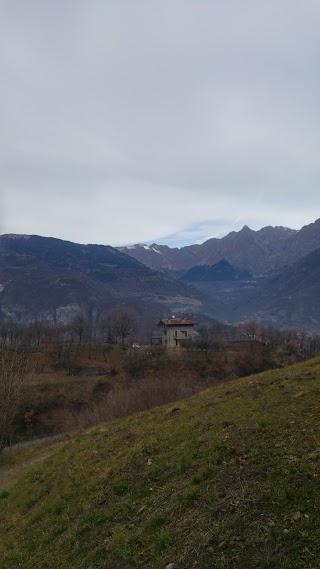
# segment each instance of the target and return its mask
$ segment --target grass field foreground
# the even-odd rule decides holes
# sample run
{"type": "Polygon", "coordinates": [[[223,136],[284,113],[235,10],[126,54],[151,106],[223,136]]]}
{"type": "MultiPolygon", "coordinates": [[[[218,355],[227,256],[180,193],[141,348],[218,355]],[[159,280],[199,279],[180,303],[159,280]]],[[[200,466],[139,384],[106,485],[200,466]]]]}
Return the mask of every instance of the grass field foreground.
{"type": "Polygon", "coordinates": [[[236,380],[227,384],[214,387],[181,402],[157,408],[106,424],[67,442],[43,464],[33,468],[9,491],[0,493],[0,568],[56,569],[125,569],[136,568],[163,569],[169,564],[178,569],[252,569],[315,569],[319,567],[320,521],[320,357],[305,363],[236,380]]]}

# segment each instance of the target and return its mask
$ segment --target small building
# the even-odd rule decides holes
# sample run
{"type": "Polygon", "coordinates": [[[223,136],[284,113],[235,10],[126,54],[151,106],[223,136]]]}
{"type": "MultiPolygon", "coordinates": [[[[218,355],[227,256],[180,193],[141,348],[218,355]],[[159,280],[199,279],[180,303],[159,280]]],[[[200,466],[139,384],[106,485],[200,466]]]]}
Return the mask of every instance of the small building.
{"type": "Polygon", "coordinates": [[[161,344],[166,347],[180,347],[183,342],[187,340],[194,340],[195,330],[194,331],[195,322],[188,318],[176,318],[174,315],[170,318],[166,318],[159,320],[158,327],[161,334],[161,344]]]}

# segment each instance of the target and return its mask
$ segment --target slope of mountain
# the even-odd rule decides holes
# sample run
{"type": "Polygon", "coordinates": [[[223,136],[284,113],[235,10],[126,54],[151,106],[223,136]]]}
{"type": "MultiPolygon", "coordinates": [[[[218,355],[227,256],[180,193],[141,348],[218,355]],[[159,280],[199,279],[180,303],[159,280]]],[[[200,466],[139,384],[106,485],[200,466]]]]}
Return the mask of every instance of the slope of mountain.
{"type": "Polygon", "coordinates": [[[136,308],[142,314],[151,309],[156,310],[160,315],[178,311],[182,307],[184,311],[194,311],[203,310],[203,300],[200,293],[178,282],[150,269],[132,258],[109,246],[95,245],[80,245],[57,239],[34,236],[6,235],[0,237],[0,317],[21,320],[32,320],[36,318],[52,322],[58,320],[69,322],[81,309],[95,322],[103,310],[122,304],[136,308]]]}
{"type": "Polygon", "coordinates": [[[246,318],[254,317],[264,324],[279,326],[299,327],[318,332],[320,325],[320,248],[319,248],[288,267],[276,277],[265,283],[259,291],[250,296],[246,302],[241,302],[235,311],[233,317],[235,321],[246,318]]]}
{"type": "Polygon", "coordinates": [[[287,264],[297,261],[309,253],[319,248],[320,248],[320,218],[315,221],[315,222],[305,226],[299,231],[294,234],[284,245],[284,254],[287,260],[287,264]]]}
{"type": "Polygon", "coordinates": [[[180,278],[180,281],[187,283],[202,282],[233,281],[247,280],[253,277],[248,271],[235,269],[228,261],[224,259],[212,266],[202,265],[193,267],[180,278]]]}

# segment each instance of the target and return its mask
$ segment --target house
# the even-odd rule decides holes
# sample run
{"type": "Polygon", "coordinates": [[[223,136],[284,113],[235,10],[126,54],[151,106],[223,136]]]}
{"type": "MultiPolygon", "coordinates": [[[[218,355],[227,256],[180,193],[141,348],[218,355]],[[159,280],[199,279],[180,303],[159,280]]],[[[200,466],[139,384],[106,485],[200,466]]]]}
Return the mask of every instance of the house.
{"type": "Polygon", "coordinates": [[[180,347],[183,341],[190,340],[194,340],[195,330],[194,331],[195,322],[188,318],[176,318],[174,315],[170,318],[166,318],[159,320],[158,327],[161,334],[161,344],[166,347],[180,347]]]}

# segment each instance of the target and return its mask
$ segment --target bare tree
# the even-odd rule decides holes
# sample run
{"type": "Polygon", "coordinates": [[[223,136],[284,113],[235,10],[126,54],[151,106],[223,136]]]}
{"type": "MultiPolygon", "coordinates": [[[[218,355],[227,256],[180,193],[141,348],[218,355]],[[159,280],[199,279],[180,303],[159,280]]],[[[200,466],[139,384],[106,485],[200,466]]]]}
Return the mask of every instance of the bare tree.
{"type": "Polygon", "coordinates": [[[24,381],[27,371],[27,357],[25,353],[20,350],[14,350],[7,348],[3,348],[0,352],[0,454],[6,446],[11,443],[13,433],[14,421],[22,401],[24,381]]]}
{"type": "Polygon", "coordinates": [[[264,345],[273,348],[279,344],[280,343],[281,335],[281,331],[278,329],[272,326],[267,326],[269,327],[262,327],[259,332],[261,341],[264,345]]]}
{"type": "Polygon", "coordinates": [[[28,343],[31,344],[39,346],[41,344],[42,340],[44,337],[46,332],[46,328],[45,325],[40,321],[36,320],[29,324],[25,331],[26,338],[28,338],[28,343]]]}
{"type": "Polygon", "coordinates": [[[240,328],[244,338],[249,341],[250,341],[250,345],[252,349],[254,341],[258,339],[258,328],[256,320],[252,319],[248,320],[241,324],[240,328]]]}
{"type": "Polygon", "coordinates": [[[53,342],[58,343],[63,339],[64,328],[65,328],[63,323],[61,322],[57,322],[53,324],[52,324],[49,330],[49,335],[51,338],[53,342]]]}
{"type": "Polygon", "coordinates": [[[111,311],[110,314],[112,320],[114,333],[121,341],[121,346],[124,347],[126,339],[132,335],[135,331],[136,327],[136,314],[134,310],[125,307],[121,307],[111,311]]]}
{"type": "Polygon", "coordinates": [[[72,320],[71,324],[71,328],[73,332],[77,335],[79,343],[82,343],[89,334],[90,330],[90,326],[87,317],[84,313],[80,313],[72,320]]]}
{"type": "Polygon", "coordinates": [[[209,332],[211,341],[219,342],[220,341],[224,340],[224,337],[225,327],[221,322],[215,321],[217,322],[212,323],[209,328],[209,332]]]}
{"type": "Polygon", "coordinates": [[[9,340],[10,325],[8,321],[5,320],[0,322],[0,339],[2,347],[3,347],[8,344],[9,340]]]}
{"type": "Polygon", "coordinates": [[[115,344],[114,324],[112,314],[113,311],[109,311],[102,314],[102,315],[99,322],[99,329],[103,340],[111,344],[115,344]]]}
{"type": "Polygon", "coordinates": [[[146,342],[151,345],[152,343],[152,339],[155,332],[157,332],[157,324],[159,320],[159,316],[156,313],[152,312],[148,312],[143,321],[141,326],[142,330],[142,339],[144,344],[146,342]]]}
{"type": "Polygon", "coordinates": [[[10,345],[16,345],[21,344],[24,338],[24,327],[17,322],[13,321],[14,320],[10,320],[8,321],[7,322],[7,343],[10,345]]]}

